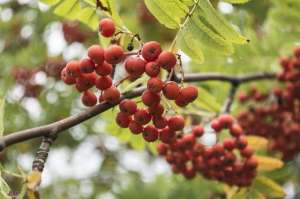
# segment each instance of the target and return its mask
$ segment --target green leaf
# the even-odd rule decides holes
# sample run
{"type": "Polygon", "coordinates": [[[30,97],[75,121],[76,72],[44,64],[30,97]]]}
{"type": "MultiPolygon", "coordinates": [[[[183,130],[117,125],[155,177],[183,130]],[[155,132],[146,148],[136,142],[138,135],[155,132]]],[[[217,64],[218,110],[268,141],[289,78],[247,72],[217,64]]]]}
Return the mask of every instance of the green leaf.
{"type": "Polygon", "coordinates": [[[2,137],[4,132],[4,116],[5,108],[4,110],[5,105],[5,101],[4,99],[0,99],[0,137],[2,137]]]}
{"type": "Polygon", "coordinates": [[[221,110],[222,106],[213,95],[206,90],[198,86],[199,96],[193,103],[194,104],[197,106],[199,106],[201,108],[211,112],[219,112],[221,110]]]}
{"type": "Polygon", "coordinates": [[[241,4],[249,2],[251,0],[223,0],[226,2],[233,4],[241,4]]]}
{"type": "Polygon", "coordinates": [[[145,3],[150,12],[156,17],[158,21],[167,27],[173,29],[179,28],[181,23],[182,18],[186,16],[189,11],[188,7],[186,4],[190,5],[192,1],[185,1],[183,2],[179,0],[163,0],[165,1],[157,0],[145,0],[145,3]]]}
{"type": "Polygon", "coordinates": [[[60,0],[41,0],[39,1],[50,6],[57,4],[60,0]]]}
{"type": "Polygon", "coordinates": [[[118,7],[117,4],[118,4],[116,0],[105,0],[107,6],[110,10],[110,13],[113,20],[116,24],[118,26],[125,28],[125,26],[120,16],[118,11],[118,7]]]}
{"type": "Polygon", "coordinates": [[[252,188],[250,189],[243,189],[234,194],[230,199],[265,199],[265,196],[260,192],[252,188]]]}
{"type": "Polygon", "coordinates": [[[264,193],[273,198],[284,198],[286,194],[281,186],[271,179],[264,176],[258,176],[255,180],[252,186],[253,186],[253,188],[260,192],[264,193]]]}

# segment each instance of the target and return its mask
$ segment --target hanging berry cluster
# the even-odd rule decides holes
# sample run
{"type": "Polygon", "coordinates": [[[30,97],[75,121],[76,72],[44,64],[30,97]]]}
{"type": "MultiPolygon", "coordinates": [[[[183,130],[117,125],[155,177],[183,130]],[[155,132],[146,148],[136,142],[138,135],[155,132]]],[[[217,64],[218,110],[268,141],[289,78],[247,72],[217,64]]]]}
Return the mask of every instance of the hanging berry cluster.
{"type": "Polygon", "coordinates": [[[253,150],[248,144],[246,139],[243,135],[243,129],[236,123],[231,115],[224,114],[211,122],[210,126],[218,134],[223,130],[228,129],[232,137],[219,142],[211,146],[204,146],[199,140],[204,133],[204,128],[201,124],[193,127],[191,133],[162,131],[160,134],[160,139],[163,143],[159,144],[157,148],[160,155],[164,156],[166,160],[172,167],[174,173],[182,173],[187,179],[191,179],[196,176],[197,172],[207,178],[224,182],[230,185],[245,186],[249,186],[256,175],[257,161],[253,156],[253,150]]]}
{"type": "Polygon", "coordinates": [[[256,103],[260,101],[264,103],[264,105],[253,106],[247,111],[240,113],[238,119],[243,128],[247,134],[253,134],[267,138],[271,142],[269,149],[281,152],[284,160],[290,160],[294,158],[294,156],[300,152],[300,108],[299,104],[300,96],[300,47],[296,47],[294,50],[294,56],[290,57],[282,57],[280,61],[283,71],[278,74],[278,80],[283,83],[282,87],[273,88],[273,91],[269,96],[264,94],[256,94],[261,92],[257,91],[257,88],[255,94],[252,90],[248,95],[242,94],[240,97],[240,101],[244,103],[254,100],[256,103]],[[267,99],[271,100],[270,106],[266,105],[266,101],[267,99]],[[261,101],[261,97],[256,96],[264,96],[261,101]]]}

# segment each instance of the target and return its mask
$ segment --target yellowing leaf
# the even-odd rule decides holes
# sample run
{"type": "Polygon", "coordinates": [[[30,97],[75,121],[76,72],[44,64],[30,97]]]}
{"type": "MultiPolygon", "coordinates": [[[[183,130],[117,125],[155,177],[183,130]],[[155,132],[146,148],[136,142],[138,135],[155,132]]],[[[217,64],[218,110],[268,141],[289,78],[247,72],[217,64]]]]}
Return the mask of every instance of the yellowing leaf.
{"type": "Polygon", "coordinates": [[[248,143],[253,149],[258,150],[262,150],[266,149],[268,144],[268,140],[262,137],[256,136],[246,136],[248,143]]]}
{"type": "Polygon", "coordinates": [[[223,0],[226,2],[233,4],[241,4],[249,2],[251,0],[223,0]]]}
{"type": "Polygon", "coordinates": [[[27,177],[27,188],[34,191],[40,184],[41,180],[41,172],[37,171],[36,172],[35,170],[31,172],[27,177]]]}
{"type": "Polygon", "coordinates": [[[254,189],[260,192],[264,193],[270,197],[275,198],[284,198],[286,194],[281,186],[271,179],[264,176],[257,176],[252,186],[253,188],[254,189]]]}
{"type": "Polygon", "coordinates": [[[281,168],[284,164],[281,160],[269,157],[263,156],[255,156],[256,160],[257,158],[258,164],[258,170],[261,171],[270,171],[281,168]]]}

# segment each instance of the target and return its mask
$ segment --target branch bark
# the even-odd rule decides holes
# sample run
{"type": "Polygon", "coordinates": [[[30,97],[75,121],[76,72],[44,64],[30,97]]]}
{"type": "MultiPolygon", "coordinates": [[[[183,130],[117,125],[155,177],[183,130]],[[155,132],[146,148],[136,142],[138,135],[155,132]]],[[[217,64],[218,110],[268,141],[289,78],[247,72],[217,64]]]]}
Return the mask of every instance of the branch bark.
{"type": "MultiPolygon", "coordinates": [[[[45,125],[16,132],[12,133],[6,135],[0,139],[0,151],[7,147],[11,145],[31,139],[44,136],[53,136],[66,130],[91,118],[115,106],[120,102],[113,104],[106,102],[104,102],[77,114],[55,122],[45,125]]],[[[260,73],[248,75],[239,76],[227,75],[215,73],[204,73],[202,74],[189,74],[185,75],[184,82],[195,82],[214,81],[218,81],[225,82],[238,85],[244,83],[253,81],[266,80],[271,80],[276,78],[276,75],[272,73],[260,73]]],[[[139,88],[132,91],[123,94],[120,101],[124,99],[129,99],[137,97],[141,95],[146,88],[139,88]]],[[[180,78],[177,77],[173,79],[178,82],[182,82],[180,78]]]]}

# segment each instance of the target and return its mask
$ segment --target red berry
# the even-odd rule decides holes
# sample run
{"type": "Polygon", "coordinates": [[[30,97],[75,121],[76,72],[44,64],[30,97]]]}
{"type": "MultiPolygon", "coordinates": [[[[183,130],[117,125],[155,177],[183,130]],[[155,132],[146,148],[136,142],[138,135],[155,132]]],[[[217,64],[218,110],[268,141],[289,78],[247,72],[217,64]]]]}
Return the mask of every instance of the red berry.
{"type": "Polygon", "coordinates": [[[135,101],[128,99],[124,99],[124,101],[123,99],[119,105],[119,107],[120,111],[130,115],[134,114],[137,110],[137,105],[135,101]]]}
{"type": "Polygon", "coordinates": [[[176,57],[173,53],[165,51],[163,51],[159,56],[157,60],[159,66],[167,70],[168,71],[169,71],[176,65],[177,61],[176,57]]]}
{"type": "Polygon", "coordinates": [[[103,95],[103,99],[107,102],[111,103],[115,103],[119,102],[120,98],[120,93],[118,89],[114,86],[113,86],[109,88],[105,90],[104,89],[103,95]]]}
{"type": "Polygon", "coordinates": [[[66,68],[66,72],[69,77],[73,77],[75,78],[80,76],[80,62],[78,61],[69,61],[71,62],[67,63],[66,68]]]}
{"type": "Polygon", "coordinates": [[[300,46],[296,46],[294,49],[294,56],[298,58],[300,58],[300,46]]]}
{"type": "Polygon", "coordinates": [[[180,92],[180,96],[182,96],[187,103],[193,102],[193,101],[197,99],[198,95],[198,89],[194,86],[188,86],[186,87],[181,89],[180,92]]]}
{"type": "Polygon", "coordinates": [[[250,146],[249,146],[245,147],[245,148],[241,150],[241,155],[246,158],[249,158],[253,155],[254,151],[250,146]]]}
{"type": "Polygon", "coordinates": [[[109,76],[99,76],[97,80],[96,81],[96,87],[100,90],[104,90],[110,88],[112,85],[112,78],[109,76]]]}
{"type": "Polygon", "coordinates": [[[192,130],[192,134],[196,137],[201,137],[204,133],[204,129],[202,125],[196,125],[198,126],[194,126],[192,130]]]}
{"type": "Polygon", "coordinates": [[[95,69],[95,65],[91,59],[87,58],[83,59],[80,62],[80,69],[81,73],[92,73],[94,70],[95,69]]]}
{"type": "Polygon", "coordinates": [[[184,177],[188,180],[189,180],[193,179],[196,175],[196,172],[194,168],[186,168],[183,173],[184,177]]]}
{"type": "Polygon", "coordinates": [[[281,66],[282,66],[283,69],[288,69],[290,64],[290,58],[286,56],[282,56],[284,57],[280,57],[279,61],[281,66]]]}
{"type": "Polygon", "coordinates": [[[159,95],[148,90],[145,90],[142,95],[141,97],[142,101],[145,105],[150,107],[159,104],[160,100],[160,96],[159,95]]]}
{"type": "Polygon", "coordinates": [[[167,126],[168,122],[166,118],[161,116],[155,116],[152,118],[154,126],[159,129],[165,128],[167,126]]]}
{"type": "Polygon", "coordinates": [[[138,124],[143,125],[144,125],[150,122],[151,118],[151,116],[147,110],[145,109],[140,109],[139,111],[138,109],[134,115],[134,119],[138,124]]]}
{"type": "Polygon", "coordinates": [[[229,130],[232,136],[237,137],[241,136],[243,134],[243,130],[241,126],[238,124],[233,124],[230,128],[229,130]]]}
{"type": "Polygon", "coordinates": [[[164,113],[164,109],[163,105],[159,104],[151,106],[148,108],[149,113],[154,116],[160,116],[164,113]]]}
{"type": "Polygon", "coordinates": [[[156,62],[148,62],[145,67],[145,71],[148,76],[152,77],[156,77],[158,76],[160,72],[160,68],[156,62]]]}
{"type": "Polygon", "coordinates": [[[175,131],[182,130],[184,128],[185,122],[184,118],[182,116],[178,115],[174,116],[173,116],[168,119],[168,125],[170,129],[175,131]]]}
{"type": "Polygon", "coordinates": [[[76,78],[72,77],[70,77],[67,73],[66,68],[64,68],[61,72],[61,78],[64,82],[66,84],[71,85],[76,83],[76,78]]]}
{"type": "Polygon", "coordinates": [[[176,105],[180,107],[184,107],[188,105],[188,101],[186,100],[185,96],[184,96],[180,94],[179,93],[179,97],[178,95],[175,101],[176,105]]]}
{"type": "Polygon", "coordinates": [[[168,148],[166,144],[160,143],[157,145],[157,148],[158,154],[162,156],[167,154],[168,148]]]}
{"type": "Polygon", "coordinates": [[[96,65],[96,66],[95,70],[98,75],[103,76],[110,75],[112,73],[113,69],[112,65],[110,64],[105,61],[100,65],[96,65]]]}
{"type": "Polygon", "coordinates": [[[163,88],[164,84],[162,80],[156,77],[153,77],[149,79],[147,83],[147,86],[148,90],[149,90],[154,93],[159,93],[163,88]]]}
{"type": "Polygon", "coordinates": [[[192,134],[185,134],[182,138],[182,140],[185,146],[185,148],[189,148],[193,147],[196,142],[196,139],[194,135],[192,134]]]}
{"type": "Polygon", "coordinates": [[[234,120],[233,116],[232,116],[228,114],[224,114],[220,116],[219,117],[219,122],[222,127],[229,127],[233,124],[234,120]]]}
{"type": "Polygon", "coordinates": [[[133,122],[132,120],[129,124],[129,127],[130,131],[134,134],[140,134],[143,130],[143,126],[138,123],[137,122],[133,120],[133,122]]]}
{"type": "Polygon", "coordinates": [[[244,149],[248,144],[248,142],[246,138],[247,137],[241,136],[236,140],[236,147],[239,149],[244,149]]]}
{"type": "Polygon", "coordinates": [[[245,163],[245,168],[250,169],[256,169],[258,165],[258,162],[256,158],[254,157],[250,157],[252,158],[247,159],[245,163]]]}
{"type": "Polygon", "coordinates": [[[122,112],[119,112],[116,117],[116,122],[119,126],[123,128],[127,128],[131,122],[132,119],[131,116],[128,115],[122,112]]]}
{"type": "Polygon", "coordinates": [[[174,100],[179,96],[180,90],[180,89],[177,83],[172,81],[170,81],[166,83],[163,89],[163,93],[166,98],[170,100],[174,100]]]}
{"type": "Polygon", "coordinates": [[[138,77],[142,75],[145,71],[145,68],[146,62],[142,59],[138,57],[134,57],[132,56],[127,59],[125,63],[125,68],[128,74],[129,74],[134,77],[138,77]]]}
{"type": "Polygon", "coordinates": [[[142,54],[143,58],[149,62],[152,61],[156,60],[162,51],[161,47],[159,43],[155,41],[152,41],[145,43],[142,49],[142,54]]]}
{"type": "Polygon", "coordinates": [[[80,92],[87,90],[93,87],[95,84],[97,76],[95,73],[87,73],[85,74],[81,74],[79,78],[76,79],[76,89],[80,92]]]}
{"type": "Polygon", "coordinates": [[[159,132],[159,139],[164,143],[170,143],[174,140],[176,135],[174,131],[171,130],[167,127],[162,129],[159,132]]]}
{"type": "Polygon", "coordinates": [[[105,60],[109,63],[115,65],[113,64],[117,64],[121,62],[124,56],[124,52],[121,46],[114,44],[110,46],[105,50],[104,54],[105,60]]]}
{"type": "Polygon", "coordinates": [[[90,59],[93,60],[94,63],[100,65],[103,63],[104,59],[104,52],[103,48],[102,48],[98,45],[92,45],[92,46],[88,48],[88,52],[87,52],[90,59]]]}
{"type": "Polygon", "coordinates": [[[145,140],[145,141],[149,142],[153,142],[157,140],[158,138],[158,131],[153,125],[149,125],[145,127],[143,133],[143,137],[145,140]]]}
{"type": "Polygon", "coordinates": [[[81,99],[83,104],[86,106],[92,106],[96,105],[97,101],[97,99],[96,95],[92,92],[88,90],[84,92],[81,99]]]}
{"type": "Polygon", "coordinates": [[[215,132],[219,132],[223,129],[222,128],[218,119],[215,119],[211,121],[211,128],[214,129],[215,132]]]}
{"type": "Polygon", "coordinates": [[[224,148],[230,151],[234,149],[235,147],[235,140],[233,139],[225,139],[223,142],[223,144],[224,148]]]}
{"type": "Polygon", "coordinates": [[[102,36],[107,37],[112,37],[114,35],[115,31],[115,25],[112,19],[106,18],[104,19],[102,19],[99,24],[99,32],[100,32],[102,36]]]}

